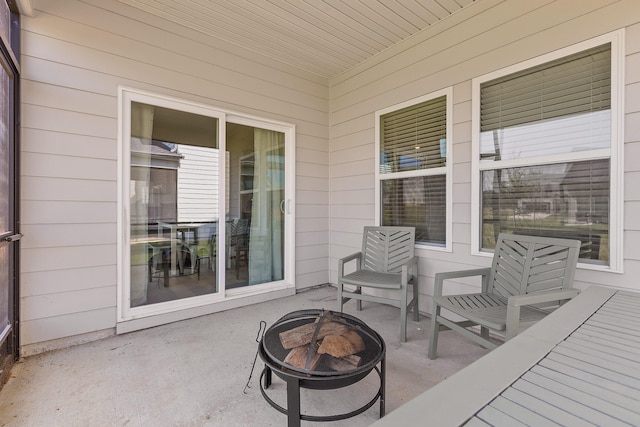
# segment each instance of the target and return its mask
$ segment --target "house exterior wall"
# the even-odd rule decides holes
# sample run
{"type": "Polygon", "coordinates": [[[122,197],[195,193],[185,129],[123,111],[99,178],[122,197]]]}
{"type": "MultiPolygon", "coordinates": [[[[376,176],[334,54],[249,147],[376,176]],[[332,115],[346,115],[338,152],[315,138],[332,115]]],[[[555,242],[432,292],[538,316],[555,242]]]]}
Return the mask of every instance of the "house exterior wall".
{"type": "MultiPolygon", "coordinates": [[[[640,3],[632,1],[508,1],[483,0],[347,72],[331,80],[330,211],[330,273],[332,283],[337,282],[337,259],[360,249],[362,227],[375,222],[375,155],[374,114],[378,110],[449,87],[453,87],[453,252],[419,249],[420,292],[425,295],[420,302],[421,311],[430,313],[434,273],[490,265],[490,258],[472,255],[471,239],[472,227],[472,79],[482,75],[621,28],[626,28],[625,60],[624,207],[624,274],[580,269],[576,274],[576,286],[582,289],[594,284],[640,290],[640,247],[638,243],[640,227],[640,161],[640,100],[640,3]]],[[[468,292],[479,288],[479,282],[457,283],[458,291],[468,292]]]]}
{"type": "Polygon", "coordinates": [[[328,82],[324,79],[298,70],[196,32],[164,21],[114,0],[48,0],[34,2],[34,17],[22,17],[21,141],[22,147],[21,197],[22,213],[20,328],[23,355],[110,335],[114,333],[116,323],[117,275],[117,212],[118,89],[120,85],[197,102],[229,110],[294,124],[296,128],[296,287],[301,288],[328,282],[328,82]]]}
{"type": "MultiPolygon", "coordinates": [[[[640,151],[640,6],[636,0],[556,0],[509,1],[482,0],[332,80],[326,80],[162,20],[113,0],[51,0],[34,2],[34,17],[22,17],[21,230],[25,235],[21,243],[21,344],[24,355],[114,334],[116,320],[117,266],[117,196],[118,86],[123,85],[296,125],[296,288],[337,281],[337,259],[360,248],[362,226],[375,222],[374,174],[374,111],[451,86],[453,90],[453,252],[419,249],[421,277],[421,310],[428,313],[435,272],[489,265],[490,259],[471,255],[471,119],[471,79],[487,73],[620,28],[626,28],[624,176],[624,274],[580,269],[575,276],[579,288],[595,284],[640,290],[640,244],[640,151]]],[[[460,283],[461,291],[473,285],[460,283]]]]}

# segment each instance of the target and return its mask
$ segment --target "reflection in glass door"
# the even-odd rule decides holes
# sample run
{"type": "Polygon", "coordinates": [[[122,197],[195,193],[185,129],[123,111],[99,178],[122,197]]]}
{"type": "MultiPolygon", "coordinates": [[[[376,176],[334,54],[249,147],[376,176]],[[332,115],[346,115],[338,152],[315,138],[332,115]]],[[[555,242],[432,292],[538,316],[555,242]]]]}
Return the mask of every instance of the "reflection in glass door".
{"type": "Polygon", "coordinates": [[[20,30],[17,15],[10,11],[7,3],[3,2],[0,8],[0,31],[3,36],[0,42],[0,111],[0,310],[0,384],[9,377],[10,367],[19,357],[18,309],[19,241],[22,236],[19,232],[18,209],[18,193],[17,182],[19,162],[17,158],[18,149],[17,112],[18,82],[20,78],[14,59],[20,57],[20,53],[15,44],[6,45],[6,43],[19,37],[20,30]]]}
{"type": "Polygon", "coordinates": [[[218,252],[219,221],[226,216],[219,213],[219,175],[218,118],[211,117],[135,102],[131,102],[130,171],[129,195],[130,217],[130,305],[134,307],[170,301],[218,292],[216,268],[216,256],[218,252]]]}
{"type": "Polygon", "coordinates": [[[230,160],[229,173],[230,190],[228,226],[229,240],[227,260],[226,289],[230,289],[279,281],[284,279],[285,181],[285,138],[282,132],[231,123],[226,123],[227,148],[230,160]]]}
{"type": "Polygon", "coordinates": [[[150,316],[157,316],[152,323],[180,318],[181,314],[162,317],[166,314],[184,311],[186,317],[193,314],[216,310],[215,304],[224,302],[223,307],[244,305],[238,294],[259,295],[266,300],[293,290],[294,265],[291,261],[294,231],[292,193],[294,130],[291,125],[228,114],[203,105],[123,89],[121,93],[123,104],[123,145],[121,194],[123,243],[121,247],[122,261],[120,320],[127,322],[150,316]]]}

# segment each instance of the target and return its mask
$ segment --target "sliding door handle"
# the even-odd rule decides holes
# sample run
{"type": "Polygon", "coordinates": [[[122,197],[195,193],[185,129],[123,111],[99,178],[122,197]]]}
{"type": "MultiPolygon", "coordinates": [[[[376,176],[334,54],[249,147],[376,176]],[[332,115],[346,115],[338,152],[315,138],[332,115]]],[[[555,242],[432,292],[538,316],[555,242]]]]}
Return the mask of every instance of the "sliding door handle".
{"type": "Polygon", "coordinates": [[[5,237],[4,240],[6,242],[12,242],[20,240],[23,236],[23,234],[19,233],[13,235],[5,237]]]}

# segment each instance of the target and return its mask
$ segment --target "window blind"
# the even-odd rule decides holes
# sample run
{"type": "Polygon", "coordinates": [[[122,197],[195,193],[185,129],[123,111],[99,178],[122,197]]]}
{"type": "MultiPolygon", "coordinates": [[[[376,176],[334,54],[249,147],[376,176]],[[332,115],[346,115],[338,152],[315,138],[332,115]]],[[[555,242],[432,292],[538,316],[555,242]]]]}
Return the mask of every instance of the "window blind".
{"type": "Polygon", "coordinates": [[[416,241],[442,245],[446,244],[446,175],[441,175],[417,177],[398,179],[389,179],[381,182],[381,198],[382,202],[381,225],[398,226],[411,226],[416,228],[416,241]]]}
{"type": "Polygon", "coordinates": [[[389,173],[438,167],[446,165],[446,153],[445,149],[446,135],[446,95],[441,97],[383,115],[380,123],[381,157],[380,161],[382,173],[389,173]]]}
{"type": "Polygon", "coordinates": [[[611,44],[606,44],[513,74],[483,83],[480,88],[481,96],[481,131],[488,131],[578,114],[610,109],[611,63],[611,44]]]}
{"type": "Polygon", "coordinates": [[[608,247],[610,199],[610,159],[489,170],[482,171],[482,225],[483,247],[493,249],[499,233],[512,233],[578,239],[583,243],[580,256],[581,261],[608,265],[609,259],[608,247]]]}

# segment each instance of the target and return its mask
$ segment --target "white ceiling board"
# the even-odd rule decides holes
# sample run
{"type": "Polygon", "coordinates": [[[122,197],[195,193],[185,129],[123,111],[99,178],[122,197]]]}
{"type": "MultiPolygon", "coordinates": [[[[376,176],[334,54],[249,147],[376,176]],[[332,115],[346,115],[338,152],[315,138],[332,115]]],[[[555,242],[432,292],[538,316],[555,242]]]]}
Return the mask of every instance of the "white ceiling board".
{"type": "Polygon", "coordinates": [[[326,78],[332,78],[350,69],[373,56],[445,19],[478,0],[246,0],[241,2],[236,0],[118,0],[124,3],[223,41],[319,75],[326,78]]]}

